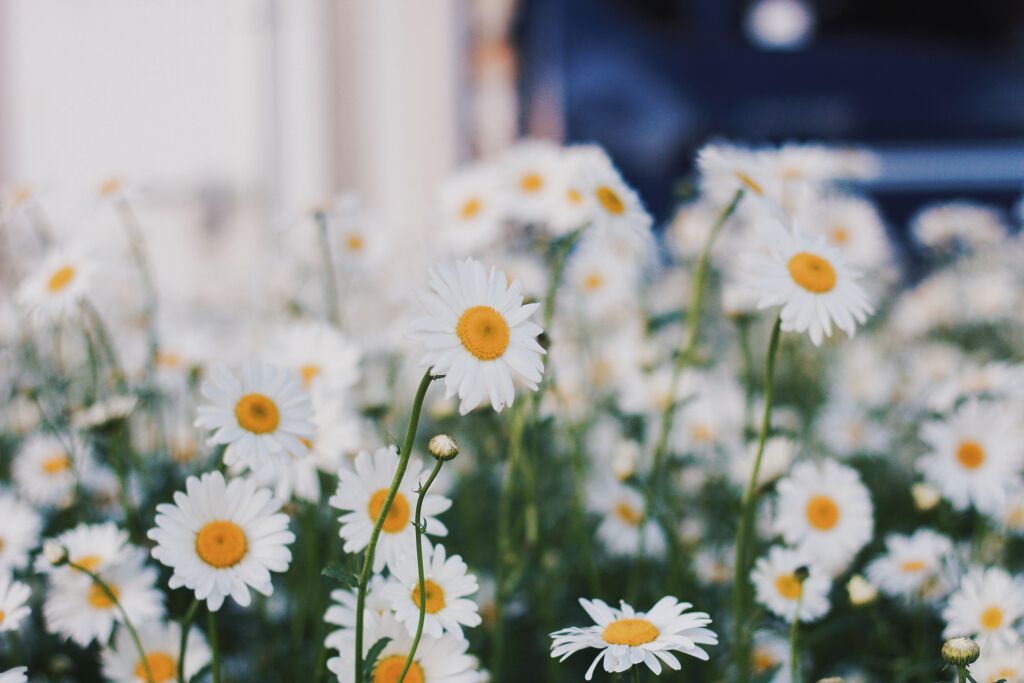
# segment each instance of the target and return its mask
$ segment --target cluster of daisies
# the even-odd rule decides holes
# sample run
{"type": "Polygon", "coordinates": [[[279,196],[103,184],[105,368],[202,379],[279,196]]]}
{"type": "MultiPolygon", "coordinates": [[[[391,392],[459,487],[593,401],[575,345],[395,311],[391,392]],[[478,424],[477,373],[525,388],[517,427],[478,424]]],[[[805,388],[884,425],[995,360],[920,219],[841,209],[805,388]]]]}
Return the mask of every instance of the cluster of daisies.
{"type": "Polygon", "coordinates": [[[45,191],[18,187],[4,202],[0,220],[17,260],[1,263],[0,388],[0,637],[0,681],[108,680],[126,683],[251,679],[444,683],[513,680],[526,670],[553,681],[686,671],[688,680],[787,681],[839,675],[848,681],[890,681],[912,670],[928,681],[941,675],[943,639],[969,636],[981,650],[969,669],[978,682],[1024,682],[1024,272],[1024,245],[1011,218],[990,207],[960,201],[923,208],[908,227],[921,268],[904,273],[882,216],[856,185],[880,171],[865,151],[797,144],[758,149],[715,143],[700,150],[693,186],[661,231],[602,148],[531,140],[460,169],[440,184],[426,241],[401,236],[351,193],[280,221],[261,247],[267,258],[232,262],[233,237],[183,229],[170,244],[148,226],[144,188],[112,178],[85,204],[67,208],[45,191]],[[443,458],[428,436],[446,436],[443,458]]]}

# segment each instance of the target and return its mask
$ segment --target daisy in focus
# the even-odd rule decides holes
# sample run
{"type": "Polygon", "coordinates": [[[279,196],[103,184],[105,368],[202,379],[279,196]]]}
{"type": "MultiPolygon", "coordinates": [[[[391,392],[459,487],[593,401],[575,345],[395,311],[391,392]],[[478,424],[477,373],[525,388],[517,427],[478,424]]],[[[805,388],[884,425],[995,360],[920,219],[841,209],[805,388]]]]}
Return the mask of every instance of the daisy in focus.
{"type": "Polygon", "coordinates": [[[173,589],[184,587],[195,592],[197,599],[206,601],[210,611],[218,611],[228,595],[243,608],[251,603],[250,588],[264,595],[272,595],[271,572],[285,572],[292,558],[289,546],[296,538],[289,528],[289,517],[280,512],[280,503],[267,488],[259,488],[251,479],[234,479],[227,483],[218,471],[187,479],[185,492],[174,493],[174,504],[157,505],[156,525],[147,535],[157,544],[152,550],[153,557],[174,571],[168,585],[173,589]]]}
{"type": "Polygon", "coordinates": [[[382,597],[388,600],[397,620],[404,624],[410,635],[415,635],[421,605],[425,603],[424,633],[439,639],[445,632],[463,638],[462,626],[475,627],[481,623],[477,604],[467,597],[478,590],[477,577],[467,573],[467,564],[457,555],[446,557],[445,547],[440,544],[434,546],[432,552],[424,552],[424,597],[420,594],[417,568],[415,558],[410,557],[395,568],[392,581],[382,589],[382,597]]]}
{"type": "Polygon", "coordinates": [[[593,626],[568,628],[552,633],[551,656],[563,661],[576,652],[587,649],[601,650],[588,668],[585,678],[590,681],[598,664],[603,662],[604,672],[621,673],[643,663],[656,675],[661,673],[663,664],[674,670],[680,670],[682,665],[674,653],[680,653],[706,661],[710,657],[702,645],[717,645],[717,635],[707,627],[711,624],[711,616],[702,612],[685,612],[693,605],[680,602],[675,597],[667,596],[659,600],[648,612],[637,612],[625,602],[620,602],[620,608],[616,609],[597,599],[591,600],[579,599],[580,604],[594,622],[593,626]]]}
{"type": "Polygon", "coordinates": [[[1024,614],[1024,582],[998,567],[981,568],[976,566],[970,570],[961,582],[958,590],[951,595],[943,614],[946,624],[943,637],[949,638],[966,635],[976,637],[983,649],[993,641],[1002,645],[1012,645],[1020,642],[1021,636],[1018,626],[1024,614]]]}
{"type": "Polygon", "coordinates": [[[514,376],[531,389],[536,389],[543,370],[542,356],[545,352],[536,340],[542,329],[528,319],[541,304],[533,303],[524,305],[519,280],[508,284],[504,273],[492,269],[488,272],[480,261],[469,259],[449,266],[442,266],[430,272],[431,292],[420,293],[419,300],[427,314],[412,321],[413,336],[426,347],[422,365],[433,367],[434,374],[445,375],[446,399],[458,395],[460,402],[460,413],[464,415],[488,399],[496,413],[513,404],[515,397],[514,376]]]}
{"type": "Polygon", "coordinates": [[[793,550],[775,546],[770,549],[768,555],[758,559],[751,574],[751,581],[755,589],[756,600],[778,616],[791,623],[796,617],[803,622],[815,621],[826,615],[830,608],[829,594],[832,584],[825,571],[809,563],[806,555],[793,550]],[[801,583],[796,573],[799,569],[804,569],[809,573],[801,583]]]}
{"type": "MultiPolygon", "coordinates": [[[[138,633],[152,679],[148,679],[146,669],[126,628],[119,630],[112,645],[103,649],[102,655],[103,675],[114,683],[167,683],[177,680],[178,657],[181,645],[181,627],[177,623],[153,621],[139,626],[138,633]]],[[[210,662],[211,654],[204,637],[195,629],[188,632],[183,672],[186,681],[190,680],[210,662]]]]}
{"type": "Polygon", "coordinates": [[[201,392],[208,402],[199,407],[196,426],[213,430],[210,443],[227,445],[223,461],[229,466],[238,463],[254,469],[270,462],[286,464],[288,455],[304,455],[308,449],[302,440],[312,438],[315,432],[312,420],[312,407],[309,393],[303,390],[298,376],[287,370],[264,363],[248,363],[243,366],[239,378],[221,365],[215,368],[211,379],[203,382],[201,392]]]}

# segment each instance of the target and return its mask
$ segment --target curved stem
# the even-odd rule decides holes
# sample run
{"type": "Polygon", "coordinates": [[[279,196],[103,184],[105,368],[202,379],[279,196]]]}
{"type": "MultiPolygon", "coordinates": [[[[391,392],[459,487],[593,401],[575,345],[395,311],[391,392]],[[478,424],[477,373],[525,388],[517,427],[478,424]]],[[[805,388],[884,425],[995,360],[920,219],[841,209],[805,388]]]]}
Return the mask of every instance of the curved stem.
{"type": "Polygon", "coordinates": [[[221,683],[220,652],[218,637],[216,618],[216,612],[208,609],[208,637],[212,654],[212,662],[211,666],[212,678],[213,683],[221,683]]]}
{"type": "Polygon", "coordinates": [[[432,374],[432,368],[428,368],[421,380],[415,396],[405,438],[399,456],[399,463],[386,498],[375,523],[365,554],[358,584],[355,635],[355,683],[363,683],[363,625],[367,588],[372,570],[376,547],[384,522],[387,517],[407,468],[426,392],[431,382],[435,378],[432,374]]]}
{"type": "Polygon", "coordinates": [[[425,576],[423,563],[422,538],[425,531],[421,525],[422,506],[427,492],[441,469],[444,461],[438,458],[434,467],[426,482],[420,489],[415,512],[416,546],[416,552],[418,575],[418,603],[419,612],[417,628],[407,657],[398,679],[398,683],[403,683],[406,675],[414,660],[424,626],[426,610],[425,589],[425,576]]]}
{"type": "Polygon", "coordinates": [[[753,513],[756,502],[757,486],[766,440],[770,430],[773,395],[774,369],[779,343],[782,319],[777,317],[772,330],[766,362],[764,378],[764,393],[765,403],[754,464],[741,502],[740,523],[737,533],[735,555],[733,596],[734,602],[734,647],[737,681],[743,682],[749,680],[748,669],[746,617],[747,601],[747,588],[749,581],[747,576],[750,535],[753,522],[753,513]]]}
{"type": "Polygon", "coordinates": [[[156,683],[153,675],[143,646],[136,630],[117,596],[107,583],[96,573],[79,564],[68,562],[68,566],[73,569],[89,576],[92,580],[103,592],[120,613],[124,625],[128,631],[139,656],[147,680],[151,683],[156,683]]]}
{"type": "Polygon", "coordinates": [[[191,604],[181,622],[181,631],[179,649],[179,655],[177,661],[177,679],[178,683],[188,683],[185,678],[184,669],[184,664],[187,650],[188,636],[194,618],[199,606],[199,599],[194,599],[191,604]]]}

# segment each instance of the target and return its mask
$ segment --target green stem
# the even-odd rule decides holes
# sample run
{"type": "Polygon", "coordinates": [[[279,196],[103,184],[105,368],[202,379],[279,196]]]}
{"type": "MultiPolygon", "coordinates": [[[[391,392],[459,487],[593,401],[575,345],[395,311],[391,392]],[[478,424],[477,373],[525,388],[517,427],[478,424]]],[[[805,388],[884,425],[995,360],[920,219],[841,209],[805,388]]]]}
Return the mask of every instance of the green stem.
{"type": "Polygon", "coordinates": [[[426,482],[420,489],[415,512],[416,550],[418,577],[418,602],[419,612],[417,628],[407,657],[398,679],[398,683],[403,683],[407,673],[413,662],[421,637],[425,621],[426,603],[425,576],[423,562],[422,539],[425,530],[422,525],[422,506],[428,490],[443,466],[444,460],[437,459],[434,467],[426,482]]]}
{"type": "Polygon", "coordinates": [[[377,518],[366,551],[358,585],[355,633],[355,683],[363,683],[363,625],[367,588],[372,570],[375,551],[384,521],[387,517],[407,468],[426,392],[430,384],[435,378],[431,373],[433,368],[428,368],[422,378],[416,393],[404,441],[399,456],[398,466],[382,508],[377,518]]]}
{"type": "Polygon", "coordinates": [[[967,666],[957,666],[957,671],[958,683],[968,683],[970,679],[967,666]]]}
{"type": "Polygon", "coordinates": [[[790,630],[790,661],[791,683],[801,683],[799,666],[798,647],[799,624],[800,622],[799,616],[802,605],[803,595],[803,585],[801,584],[793,619],[790,630]]]}
{"type": "Polygon", "coordinates": [[[128,616],[117,596],[107,583],[96,573],[81,565],[68,561],[68,567],[85,574],[102,590],[106,597],[116,608],[122,617],[123,623],[129,633],[135,647],[147,679],[151,683],[155,683],[155,679],[150,668],[149,662],[137,631],[128,616]]]}
{"type": "Polygon", "coordinates": [[[779,344],[781,327],[781,318],[776,318],[771,335],[765,368],[764,381],[764,395],[765,403],[755,460],[741,503],[740,524],[737,532],[735,556],[733,596],[734,604],[734,649],[737,680],[741,683],[749,680],[748,664],[749,660],[746,622],[749,557],[749,546],[753,523],[753,514],[756,503],[757,485],[767,437],[770,430],[773,395],[774,371],[779,344]]]}
{"type": "Polygon", "coordinates": [[[329,224],[326,212],[322,211],[317,211],[314,216],[318,227],[318,235],[322,259],[323,277],[326,310],[328,319],[333,325],[340,326],[340,310],[338,296],[337,278],[334,266],[333,255],[330,243],[329,224]]]}
{"type": "Polygon", "coordinates": [[[631,675],[632,683],[640,683],[640,664],[634,664],[631,668],[631,675]]]}
{"type": "Polygon", "coordinates": [[[158,349],[157,322],[157,292],[154,281],[152,267],[146,248],[144,234],[131,206],[125,198],[121,196],[115,204],[128,237],[129,246],[138,271],[144,298],[143,316],[147,327],[148,339],[147,374],[151,379],[155,372],[158,349]]]}
{"type": "Polygon", "coordinates": [[[100,314],[90,300],[84,299],[81,305],[83,310],[91,322],[98,341],[106,355],[110,371],[116,387],[122,391],[126,389],[125,378],[109,331],[100,314]]]}
{"type": "Polygon", "coordinates": [[[221,675],[220,652],[216,619],[216,612],[208,609],[208,637],[212,654],[212,662],[211,666],[212,678],[213,683],[221,683],[221,675]]]}
{"type": "Polygon", "coordinates": [[[179,649],[179,655],[177,661],[177,679],[178,683],[188,683],[185,677],[184,669],[188,640],[188,636],[196,613],[200,604],[198,599],[194,599],[185,614],[181,622],[181,631],[179,649]]]}

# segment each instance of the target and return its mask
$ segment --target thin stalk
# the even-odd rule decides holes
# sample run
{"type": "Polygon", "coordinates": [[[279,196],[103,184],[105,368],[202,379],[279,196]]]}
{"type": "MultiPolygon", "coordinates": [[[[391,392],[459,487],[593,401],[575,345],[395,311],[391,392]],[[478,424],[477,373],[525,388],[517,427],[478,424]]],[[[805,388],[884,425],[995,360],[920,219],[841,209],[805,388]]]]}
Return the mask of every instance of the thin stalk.
{"type": "Polygon", "coordinates": [[[797,598],[796,608],[790,630],[790,661],[791,683],[802,683],[800,678],[798,650],[799,622],[799,616],[802,605],[803,595],[803,586],[801,582],[800,591],[797,598]]]}
{"type": "Polygon", "coordinates": [[[422,506],[428,490],[443,466],[444,461],[438,458],[433,469],[426,482],[420,488],[415,512],[416,550],[418,578],[419,613],[417,627],[410,650],[398,679],[398,683],[403,683],[408,671],[412,664],[421,638],[425,620],[426,608],[425,575],[423,562],[422,537],[425,531],[422,524],[422,506]]]}
{"type": "Polygon", "coordinates": [[[355,683],[363,683],[363,625],[367,588],[371,574],[376,547],[384,522],[387,517],[407,468],[418,425],[423,402],[429,385],[436,377],[432,375],[432,368],[428,368],[422,378],[416,393],[404,441],[399,456],[399,464],[385,500],[374,526],[365,554],[359,581],[357,597],[355,649],[355,683]]]}
{"type": "Polygon", "coordinates": [[[323,273],[322,272],[327,318],[334,326],[340,326],[340,309],[338,295],[337,277],[334,266],[333,255],[330,242],[329,223],[326,211],[317,211],[314,216],[317,224],[319,244],[321,252],[323,273]]]}
{"type": "Polygon", "coordinates": [[[221,683],[220,649],[219,645],[216,618],[216,612],[208,609],[208,637],[212,655],[212,659],[211,670],[213,683],[221,683]]]}
{"type": "Polygon", "coordinates": [[[126,386],[125,380],[113,341],[107,327],[98,311],[90,300],[86,299],[82,301],[81,306],[92,324],[98,343],[104,351],[115,386],[120,390],[124,390],[126,386]]]}
{"type": "Polygon", "coordinates": [[[778,351],[781,327],[781,318],[776,318],[770,339],[764,374],[764,393],[765,403],[754,465],[741,502],[740,524],[737,533],[735,557],[733,595],[734,601],[734,647],[737,681],[743,683],[749,680],[748,663],[748,647],[746,625],[747,595],[748,579],[747,575],[750,536],[753,523],[753,512],[756,504],[757,484],[767,438],[770,429],[773,398],[774,370],[778,351]]]}
{"type": "Polygon", "coordinates": [[[177,661],[177,679],[178,683],[188,683],[185,677],[184,669],[188,640],[188,636],[196,613],[200,604],[198,599],[194,599],[183,617],[181,624],[181,631],[179,647],[179,655],[177,661]]]}
{"type": "Polygon", "coordinates": [[[640,683],[640,673],[639,664],[636,664],[631,667],[631,677],[632,683],[640,683]]]}
{"type": "Polygon", "coordinates": [[[81,565],[68,561],[68,566],[73,569],[89,576],[116,608],[122,617],[123,623],[128,631],[135,647],[147,679],[151,683],[156,683],[150,667],[149,662],[137,631],[128,616],[117,596],[106,582],[96,573],[81,565]]]}
{"type": "Polygon", "coordinates": [[[152,378],[155,372],[158,349],[158,339],[156,327],[158,301],[152,266],[147,251],[143,230],[130,204],[123,196],[114,202],[128,237],[130,250],[138,272],[143,292],[143,314],[148,336],[147,362],[146,367],[148,376],[152,378]]]}

